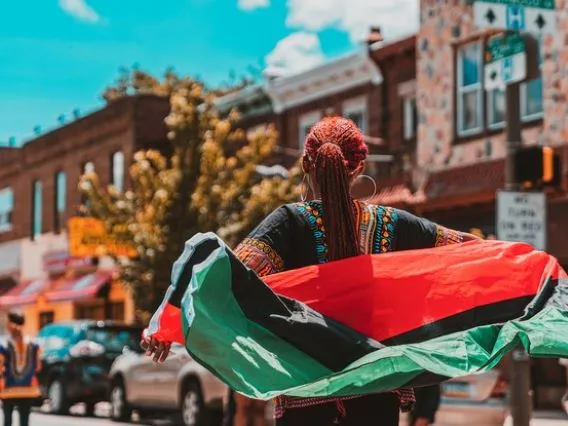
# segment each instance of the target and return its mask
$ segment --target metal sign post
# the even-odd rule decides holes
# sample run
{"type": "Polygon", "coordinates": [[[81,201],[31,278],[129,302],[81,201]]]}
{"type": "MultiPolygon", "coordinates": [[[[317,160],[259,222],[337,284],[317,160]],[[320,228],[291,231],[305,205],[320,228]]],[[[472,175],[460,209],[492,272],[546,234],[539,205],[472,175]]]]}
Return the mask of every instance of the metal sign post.
{"type": "MultiPolygon", "coordinates": [[[[516,152],[522,143],[520,109],[520,83],[537,77],[539,73],[539,59],[538,44],[534,35],[553,34],[556,29],[556,9],[554,0],[475,0],[474,5],[474,23],[477,28],[496,29],[504,32],[489,38],[485,52],[485,90],[505,90],[506,102],[506,141],[507,145],[505,179],[505,188],[510,191],[516,189],[514,162],[516,152]]],[[[532,406],[530,375],[530,359],[523,346],[514,350],[512,362],[510,404],[513,421],[513,426],[530,426],[532,406]]],[[[506,216],[515,214],[514,206],[507,207],[505,203],[507,195],[498,195],[498,239],[515,239],[509,227],[517,226],[518,218],[513,217],[512,221],[505,221],[506,216]]],[[[517,240],[522,240],[528,224],[520,224],[517,240]]],[[[521,207],[518,211],[526,211],[521,207]]]]}

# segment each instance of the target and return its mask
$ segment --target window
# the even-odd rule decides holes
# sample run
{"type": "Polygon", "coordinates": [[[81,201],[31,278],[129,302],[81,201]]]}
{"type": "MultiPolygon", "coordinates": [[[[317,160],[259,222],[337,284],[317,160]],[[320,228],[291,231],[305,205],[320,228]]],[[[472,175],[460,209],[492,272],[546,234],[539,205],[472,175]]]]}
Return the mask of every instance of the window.
{"type": "Polygon", "coordinates": [[[98,302],[87,303],[80,305],[76,305],[76,319],[88,319],[101,320],[105,319],[105,307],[103,301],[96,301],[98,302]]]}
{"type": "Polygon", "coordinates": [[[120,192],[122,192],[124,188],[124,154],[119,151],[112,154],[111,161],[111,181],[113,186],[120,192]]]}
{"type": "Polygon", "coordinates": [[[45,311],[39,313],[39,327],[40,329],[49,324],[53,323],[54,321],[54,312],[52,311],[45,311]]]}
{"type": "Polygon", "coordinates": [[[483,89],[482,84],[482,69],[483,65],[482,58],[482,43],[479,41],[463,45],[458,51],[457,56],[457,134],[460,136],[466,136],[481,131],[483,127],[482,112],[483,89]]]}
{"type": "Polygon", "coordinates": [[[66,201],[67,193],[67,185],[66,176],[64,172],[60,171],[55,174],[55,197],[54,222],[54,230],[57,234],[61,231],[61,227],[65,220],[66,201]]]}
{"type": "Polygon", "coordinates": [[[345,102],[343,106],[343,116],[352,120],[361,130],[365,135],[367,131],[367,97],[361,97],[359,98],[350,100],[345,102]]]}
{"type": "Polygon", "coordinates": [[[303,150],[305,139],[309,132],[312,126],[318,122],[321,118],[321,113],[318,111],[314,112],[308,113],[301,116],[299,122],[299,149],[303,150]]]}
{"type": "Polygon", "coordinates": [[[32,189],[33,193],[32,196],[32,227],[31,231],[32,239],[42,234],[42,185],[41,181],[37,180],[33,182],[32,189]]]}
{"type": "Polygon", "coordinates": [[[505,118],[505,110],[506,102],[505,91],[500,89],[495,89],[487,93],[487,106],[488,118],[487,116],[488,127],[491,129],[500,128],[504,126],[505,118]]]}
{"type": "Polygon", "coordinates": [[[418,122],[417,111],[417,105],[415,97],[408,97],[403,99],[403,136],[406,141],[410,140],[416,137],[417,127],[418,122]]]}
{"type": "Polygon", "coordinates": [[[10,188],[5,188],[0,191],[0,232],[4,232],[12,230],[12,219],[14,202],[13,197],[13,190],[10,188]]]}
{"type": "MultiPolygon", "coordinates": [[[[457,136],[464,137],[476,134],[487,128],[491,130],[503,128],[505,123],[506,103],[506,98],[504,90],[498,89],[484,93],[483,82],[484,76],[482,55],[485,44],[481,41],[476,41],[461,46],[457,52],[456,100],[456,130],[457,136]],[[483,111],[485,98],[485,112],[483,111]]],[[[542,118],[543,114],[543,91],[542,78],[540,77],[532,81],[522,84],[520,88],[521,102],[521,117],[524,122],[542,118]]],[[[542,65],[542,48],[538,59],[542,65]]]]}
{"type": "Polygon", "coordinates": [[[124,321],[125,317],[125,306],[124,302],[113,302],[109,303],[109,319],[117,321],[124,321]]]}

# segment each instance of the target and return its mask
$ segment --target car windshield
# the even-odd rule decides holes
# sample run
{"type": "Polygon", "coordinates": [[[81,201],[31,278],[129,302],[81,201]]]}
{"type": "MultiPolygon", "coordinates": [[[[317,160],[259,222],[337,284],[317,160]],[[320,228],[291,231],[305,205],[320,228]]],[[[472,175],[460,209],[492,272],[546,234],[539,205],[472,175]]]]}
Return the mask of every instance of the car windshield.
{"type": "Polygon", "coordinates": [[[114,352],[118,353],[123,351],[125,347],[131,350],[139,351],[140,347],[139,342],[140,342],[141,330],[134,328],[90,328],[87,332],[87,339],[102,345],[108,352],[114,352]]]}

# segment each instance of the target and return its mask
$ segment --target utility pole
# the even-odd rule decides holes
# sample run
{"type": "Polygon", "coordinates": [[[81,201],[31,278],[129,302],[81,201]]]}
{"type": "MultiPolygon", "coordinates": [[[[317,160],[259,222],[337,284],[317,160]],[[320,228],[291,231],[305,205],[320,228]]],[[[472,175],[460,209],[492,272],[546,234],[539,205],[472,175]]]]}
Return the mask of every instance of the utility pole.
{"type": "MultiPolygon", "coordinates": [[[[515,165],[516,153],[522,145],[522,126],[520,106],[520,84],[539,75],[538,58],[538,45],[536,39],[530,34],[509,30],[491,37],[488,41],[486,49],[485,61],[486,89],[491,90],[498,88],[504,88],[506,101],[505,112],[506,125],[505,192],[519,192],[519,187],[515,165]]],[[[530,358],[525,348],[520,345],[512,352],[510,368],[510,408],[514,426],[530,426],[530,421],[532,414],[532,402],[530,368],[530,358]]],[[[497,208],[498,222],[503,220],[503,211],[497,208]]],[[[502,240],[504,235],[499,224],[497,228],[498,237],[502,240]]],[[[503,201],[506,194],[498,193],[497,200],[503,201]]]]}
{"type": "MultiPolygon", "coordinates": [[[[515,155],[521,144],[520,91],[520,83],[536,78],[539,74],[539,52],[538,43],[534,35],[554,34],[556,30],[557,14],[555,0],[473,0],[474,24],[476,28],[503,32],[495,37],[489,38],[485,51],[485,90],[506,89],[506,144],[505,191],[497,193],[497,235],[499,239],[520,238],[507,232],[510,227],[522,226],[517,218],[509,221],[508,212],[518,207],[517,203],[526,202],[539,216],[545,227],[546,196],[542,193],[520,194],[515,169],[515,155]]],[[[530,358],[523,347],[518,347],[512,352],[510,404],[513,421],[513,426],[529,426],[532,408],[530,373],[530,358]]],[[[526,242],[534,244],[537,239],[534,235],[526,236],[526,242]]],[[[543,232],[538,241],[542,242],[543,232]]],[[[546,247],[536,247],[542,250],[546,247]]]]}

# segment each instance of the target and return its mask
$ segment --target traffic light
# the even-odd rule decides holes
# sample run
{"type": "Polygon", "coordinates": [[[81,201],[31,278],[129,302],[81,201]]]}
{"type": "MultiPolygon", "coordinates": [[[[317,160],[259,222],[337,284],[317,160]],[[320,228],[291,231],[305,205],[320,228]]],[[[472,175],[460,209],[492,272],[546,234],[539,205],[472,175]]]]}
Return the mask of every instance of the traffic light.
{"type": "Polygon", "coordinates": [[[515,181],[527,187],[557,187],[561,186],[561,163],[560,156],[550,147],[535,146],[520,149],[516,152],[515,159],[515,181]]]}

